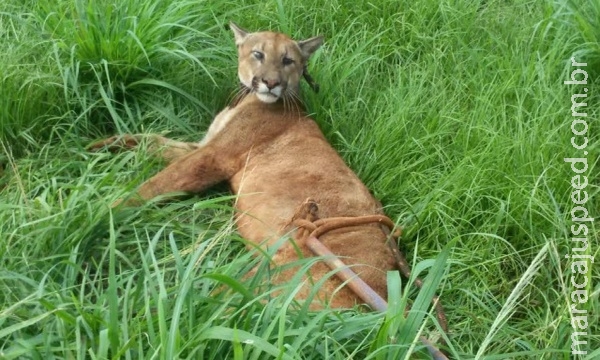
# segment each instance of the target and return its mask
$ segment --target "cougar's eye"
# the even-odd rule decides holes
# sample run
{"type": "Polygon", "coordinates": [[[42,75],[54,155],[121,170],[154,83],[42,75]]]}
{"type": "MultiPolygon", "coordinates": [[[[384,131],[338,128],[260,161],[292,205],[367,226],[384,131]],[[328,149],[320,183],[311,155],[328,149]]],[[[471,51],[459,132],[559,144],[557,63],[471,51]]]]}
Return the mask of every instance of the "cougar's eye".
{"type": "Polygon", "coordinates": [[[288,57],[283,57],[282,62],[283,65],[285,66],[290,65],[294,63],[294,60],[288,57]]]}
{"type": "Polygon", "coordinates": [[[252,56],[253,54],[254,58],[260,61],[264,60],[264,53],[263,53],[259,51],[252,51],[252,56]]]}

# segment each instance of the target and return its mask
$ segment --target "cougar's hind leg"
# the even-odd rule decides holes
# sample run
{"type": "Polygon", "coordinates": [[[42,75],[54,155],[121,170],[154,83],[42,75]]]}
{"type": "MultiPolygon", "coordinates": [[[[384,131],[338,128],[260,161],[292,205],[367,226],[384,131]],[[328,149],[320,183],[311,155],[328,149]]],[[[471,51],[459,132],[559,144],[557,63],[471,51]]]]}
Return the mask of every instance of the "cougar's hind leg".
{"type": "Polygon", "coordinates": [[[147,136],[142,134],[128,134],[124,135],[117,135],[107,138],[93,142],[86,147],[86,150],[96,152],[105,149],[115,153],[125,150],[129,150],[134,148],[138,146],[143,140],[147,136]]]}
{"type": "Polygon", "coordinates": [[[170,163],[195,150],[200,146],[195,143],[177,141],[155,134],[127,134],[125,135],[119,135],[94,142],[87,147],[88,150],[95,151],[106,149],[114,153],[126,150],[130,150],[136,148],[142,143],[146,143],[148,152],[154,156],[161,158],[166,162],[170,163]]]}

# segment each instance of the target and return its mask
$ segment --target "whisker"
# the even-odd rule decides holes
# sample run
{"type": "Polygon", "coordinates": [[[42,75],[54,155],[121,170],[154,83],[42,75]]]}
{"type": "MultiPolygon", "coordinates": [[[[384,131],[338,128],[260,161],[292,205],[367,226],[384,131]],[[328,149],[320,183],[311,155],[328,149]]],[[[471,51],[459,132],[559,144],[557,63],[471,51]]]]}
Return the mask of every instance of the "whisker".
{"type": "Polygon", "coordinates": [[[290,91],[289,94],[290,100],[293,104],[295,108],[296,112],[301,113],[305,107],[305,105],[301,97],[300,97],[298,92],[294,91],[290,91]]]}
{"type": "Polygon", "coordinates": [[[242,84],[240,84],[240,85],[237,90],[236,90],[230,95],[229,102],[230,106],[234,107],[249,94],[253,91],[253,90],[242,84]]]}
{"type": "Polygon", "coordinates": [[[293,92],[290,97],[290,102],[292,103],[294,107],[294,110],[297,114],[302,112],[299,106],[298,105],[297,97],[293,92]]]}
{"type": "Polygon", "coordinates": [[[289,93],[286,93],[284,97],[284,102],[286,105],[286,111],[291,113],[293,110],[292,105],[293,107],[293,102],[291,98],[290,97],[289,93]]]}
{"type": "Polygon", "coordinates": [[[292,113],[295,109],[293,109],[294,103],[288,93],[286,93],[284,97],[285,111],[292,113]]]}
{"type": "Polygon", "coordinates": [[[292,106],[294,105],[290,98],[290,92],[288,91],[287,90],[283,96],[284,112],[288,112],[289,113],[293,111],[292,106]]]}

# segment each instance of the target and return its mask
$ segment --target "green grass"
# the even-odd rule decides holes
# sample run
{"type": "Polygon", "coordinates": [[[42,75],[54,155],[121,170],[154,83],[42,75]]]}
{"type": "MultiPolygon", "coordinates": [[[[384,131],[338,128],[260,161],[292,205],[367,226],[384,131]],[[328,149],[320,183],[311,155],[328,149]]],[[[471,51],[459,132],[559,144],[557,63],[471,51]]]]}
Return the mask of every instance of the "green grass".
{"type": "MultiPolygon", "coordinates": [[[[385,314],[351,311],[310,311],[292,301],[301,277],[281,289],[262,289],[256,298],[255,289],[270,272],[264,266],[255,279],[244,279],[243,274],[262,260],[248,254],[232,223],[232,199],[222,187],[180,202],[114,211],[108,205],[161,168],[142,151],[115,155],[85,152],[85,146],[95,139],[121,132],[161,132],[186,140],[199,140],[213,117],[227,102],[237,83],[233,40],[226,25],[231,19],[248,29],[278,29],[301,39],[322,33],[327,43],[312,60],[311,73],[322,88],[318,95],[305,88],[305,101],[330,142],[382,202],[388,215],[405,227],[401,246],[417,272],[438,286],[449,320],[448,351],[456,359],[571,359],[570,260],[564,258],[571,250],[571,170],[562,158],[579,156],[571,144],[571,96],[582,88],[563,84],[571,72],[570,57],[588,63],[589,200],[586,205],[592,216],[600,216],[598,196],[598,135],[600,56],[600,2],[547,0],[415,1],[246,1],[242,2],[142,0],[111,1],[67,0],[34,1],[4,0],[0,8],[0,358],[50,359],[54,358],[327,359],[369,359],[426,358],[416,339],[420,332],[437,341],[440,335],[427,305],[430,294],[401,286],[411,282],[390,277],[391,300],[398,305],[385,314]],[[408,302],[414,311],[403,317],[408,302]]],[[[585,359],[596,359],[600,348],[599,303],[599,266],[594,266],[588,288],[590,299],[583,307],[590,315],[585,359]]],[[[598,223],[590,223],[588,254],[600,260],[598,223]]]]}

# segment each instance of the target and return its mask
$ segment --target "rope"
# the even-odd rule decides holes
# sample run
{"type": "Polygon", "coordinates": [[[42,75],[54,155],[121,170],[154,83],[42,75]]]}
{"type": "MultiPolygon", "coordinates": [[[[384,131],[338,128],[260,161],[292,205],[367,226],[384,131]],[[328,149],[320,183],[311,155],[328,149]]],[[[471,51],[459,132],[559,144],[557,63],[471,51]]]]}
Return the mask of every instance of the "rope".
{"type": "MultiPolygon", "coordinates": [[[[367,216],[347,217],[333,217],[320,219],[313,221],[301,218],[294,218],[291,225],[310,231],[308,238],[313,237],[318,240],[320,236],[330,231],[348,227],[364,225],[372,223],[377,223],[384,226],[384,231],[389,237],[390,233],[392,238],[397,239],[401,236],[401,229],[398,227],[392,235],[391,232],[395,227],[395,223],[388,217],[384,215],[365,215],[367,216]]],[[[396,264],[401,272],[406,278],[410,278],[411,272],[410,267],[404,256],[392,242],[387,242],[396,260],[396,264]]],[[[440,300],[438,296],[434,295],[433,300],[436,316],[441,327],[444,332],[448,332],[447,319],[440,300]]],[[[416,278],[415,283],[420,290],[422,288],[423,282],[420,278],[416,278]]],[[[314,211],[308,211],[312,214],[314,211]]]]}
{"type": "Polygon", "coordinates": [[[364,225],[372,223],[378,223],[387,227],[390,229],[394,229],[395,225],[393,221],[384,215],[366,215],[368,216],[348,217],[335,217],[320,219],[313,221],[302,219],[301,218],[293,220],[292,224],[297,227],[301,227],[310,231],[309,236],[313,236],[317,238],[330,231],[342,228],[364,225]]]}
{"type": "MultiPolygon", "coordinates": [[[[332,270],[336,270],[336,276],[364,301],[378,311],[385,311],[388,303],[380,296],[354,272],[350,269],[320,241],[319,237],[328,232],[339,229],[376,223],[380,225],[385,234],[395,242],[388,241],[389,246],[396,260],[397,267],[406,278],[410,278],[411,272],[410,267],[404,256],[397,248],[397,240],[401,235],[401,229],[396,227],[394,222],[388,217],[384,215],[370,215],[351,217],[334,217],[319,219],[317,217],[318,205],[313,199],[307,199],[299,208],[288,225],[293,225],[300,232],[308,232],[308,234],[299,233],[299,237],[306,236],[306,244],[312,252],[319,256],[324,256],[323,260],[332,270]]],[[[447,319],[438,295],[434,295],[432,300],[438,321],[443,331],[448,332],[447,319]]],[[[421,335],[420,340],[428,349],[434,359],[446,359],[448,358],[427,339],[421,335]]],[[[420,290],[423,284],[421,278],[416,278],[415,283],[420,290]]]]}

